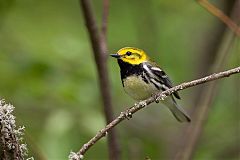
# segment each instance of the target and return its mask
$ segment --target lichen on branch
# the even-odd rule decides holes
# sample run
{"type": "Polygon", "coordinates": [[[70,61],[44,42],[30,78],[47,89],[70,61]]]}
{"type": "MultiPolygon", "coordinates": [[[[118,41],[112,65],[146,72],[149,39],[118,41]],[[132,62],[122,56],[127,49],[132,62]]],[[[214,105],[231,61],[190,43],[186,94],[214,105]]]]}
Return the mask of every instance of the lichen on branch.
{"type": "MultiPolygon", "coordinates": [[[[26,143],[23,142],[23,138],[25,126],[17,127],[16,124],[16,120],[15,122],[16,117],[13,115],[14,107],[13,105],[5,103],[5,101],[4,100],[0,100],[0,159],[3,160],[7,160],[11,159],[18,160],[24,160],[27,155],[28,152],[26,143]]],[[[28,158],[29,160],[34,158],[28,158]]]]}

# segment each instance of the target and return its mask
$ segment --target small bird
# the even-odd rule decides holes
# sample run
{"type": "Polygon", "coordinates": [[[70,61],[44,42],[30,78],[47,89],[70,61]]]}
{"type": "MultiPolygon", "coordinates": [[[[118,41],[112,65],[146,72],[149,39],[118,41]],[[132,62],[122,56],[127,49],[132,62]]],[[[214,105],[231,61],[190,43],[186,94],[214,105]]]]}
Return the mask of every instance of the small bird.
{"type": "MultiPolygon", "coordinates": [[[[148,98],[154,94],[160,91],[164,91],[168,89],[173,87],[172,83],[169,78],[163,70],[153,61],[152,61],[144,51],[140,49],[132,47],[126,47],[121,49],[115,54],[111,54],[112,57],[117,58],[118,63],[120,68],[121,78],[123,87],[126,93],[136,100],[144,100],[148,98]]],[[[182,107],[177,104],[174,98],[180,99],[179,93],[175,92],[173,94],[166,98],[163,102],[170,110],[176,119],[181,122],[190,122],[191,120],[187,114],[182,107]]]]}

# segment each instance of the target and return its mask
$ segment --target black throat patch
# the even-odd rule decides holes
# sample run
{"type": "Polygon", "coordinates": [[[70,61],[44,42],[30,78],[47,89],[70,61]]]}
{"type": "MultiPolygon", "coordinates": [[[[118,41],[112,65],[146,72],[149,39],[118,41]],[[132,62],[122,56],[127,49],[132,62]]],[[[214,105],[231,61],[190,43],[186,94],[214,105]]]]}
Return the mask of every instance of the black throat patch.
{"type": "Polygon", "coordinates": [[[124,86],[123,82],[123,78],[124,79],[129,76],[135,75],[138,76],[142,76],[143,80],[147,83],[148,82],[143,75],[144,70],[142,64],[134,65],[128,64],[130,63],[125,62],[120,59],[118,59],[118,62],[120,69],[122,83],[124,86]]]}
{"type": "Polygon", "coordinates": [[[128,63],[123,61],[120,59],[118,59],[118,63],[120,68],[121,74],[121,78],[123,79],[129,76],[134,75],[141,75],[141,74],[143,71],[142,65],[141,64],[137,65],[132,65],[128,63]]]}

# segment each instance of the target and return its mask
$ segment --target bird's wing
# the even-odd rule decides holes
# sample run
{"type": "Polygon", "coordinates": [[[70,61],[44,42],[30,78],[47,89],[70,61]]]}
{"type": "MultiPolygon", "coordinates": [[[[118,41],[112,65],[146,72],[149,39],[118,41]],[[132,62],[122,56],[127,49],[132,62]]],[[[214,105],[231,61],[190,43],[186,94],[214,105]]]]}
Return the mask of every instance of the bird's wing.
{"type": "MultiPolygon", "coordinates": [[[[146,64],[148,68],[149,68],[151,72],[154,77],[153,78],[159,79],[157,80],[161,83],[163,91],[164,90],[166,90],[173,87],[173,85],[170,79],[164,71],[154,62],[150,62],[146,63],[146,64]]],[[[180,99],[180,97],[178,93],[176,92],[173,93],[173,94],[176,98],[180,99]]]]}

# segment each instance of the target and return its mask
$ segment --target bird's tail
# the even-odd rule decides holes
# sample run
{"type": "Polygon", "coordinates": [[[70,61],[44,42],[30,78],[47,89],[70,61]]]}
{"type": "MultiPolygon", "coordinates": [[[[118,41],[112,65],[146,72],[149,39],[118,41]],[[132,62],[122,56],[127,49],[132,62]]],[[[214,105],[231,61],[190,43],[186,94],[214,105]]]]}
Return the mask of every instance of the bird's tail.
{"type": "Polygon", "coordinates": [[[170,110],[176,119],[180,122],[189,122],[191,121],[190,116],[186,113],[182,107],[177,104],[173,97],[167,97],[169,98],[165,98],[167,99],[162,102],[170,109],[170,110]]]}

